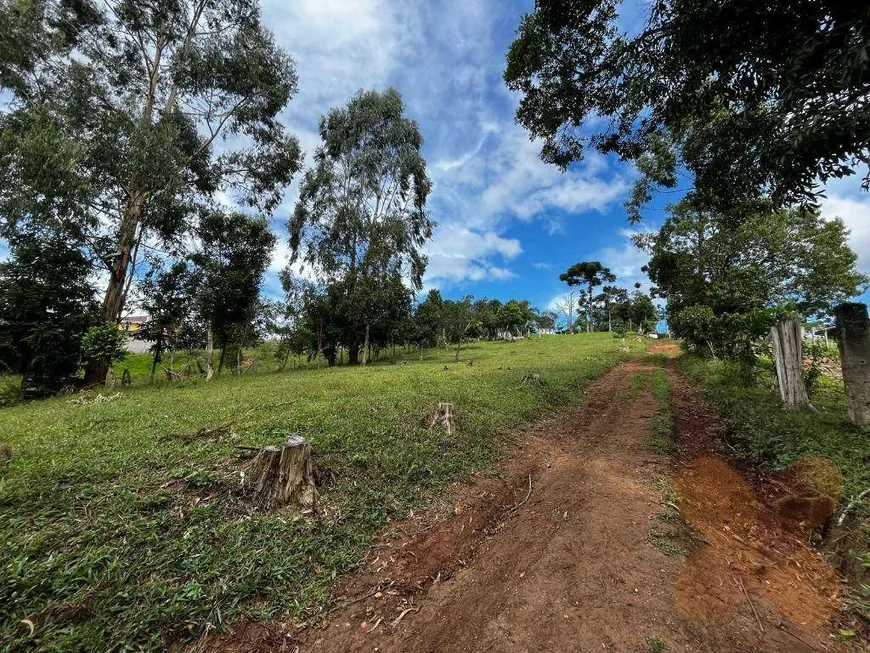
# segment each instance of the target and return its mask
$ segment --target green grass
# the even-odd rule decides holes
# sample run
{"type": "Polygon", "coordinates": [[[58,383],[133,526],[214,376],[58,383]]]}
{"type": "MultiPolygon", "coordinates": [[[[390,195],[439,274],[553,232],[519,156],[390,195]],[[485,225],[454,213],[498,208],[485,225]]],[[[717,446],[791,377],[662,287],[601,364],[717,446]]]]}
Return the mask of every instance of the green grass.
{"type": "Polygon", "coordinates": [[[665,369],[658,369],[651,375],[651,392],[660,405],[653,419],[651,436],[648,446],[659,454],[668,455],[676,452],[676,445],[673,435],[672,385],[665,369]]]}
{"type": "Polygon", "coordinates": [[[400,518],[444,490],[447,483],[493,463],[509,449],[513,427],[578,398],[578,389],[626,355],[609,333],[471,345],[457,365],[448,351],[429,351],[423,363],[410,354],[409,364],[226,376],[208,384],[198,380],[136,388],[146,365],[138,365],[133,389],[114,389],[0,409],[0,440],[9,444],[14,454],[8,469],[0,468],[0,650],[164,650],[170,643],[190,642],[245,615],[259,619],[286,613],[301,619],[315,618],[328,599],[333,576],[354,568],[374,536],[390,518],[400,518]],[[335,480],[321,489],[325,514],[316,521],[288,509],[267,513],[252,511],[238,489],[243,454],[232,445],[277,443],[294,431],[310,439],[317,464],[331,471],[335,480]],[[460,428],[450,436],[439,430],[427,431],[427,417],[441,400],[455,404],[460,428]],[[525,387],[521,379],[528,373],[541,374],[542,386],[525,387]],[[196,436],[200,428],[230,427],[209,437],[196,436]],[[25,620],[33,622],[36,631],[31,638],[25,620]]]}

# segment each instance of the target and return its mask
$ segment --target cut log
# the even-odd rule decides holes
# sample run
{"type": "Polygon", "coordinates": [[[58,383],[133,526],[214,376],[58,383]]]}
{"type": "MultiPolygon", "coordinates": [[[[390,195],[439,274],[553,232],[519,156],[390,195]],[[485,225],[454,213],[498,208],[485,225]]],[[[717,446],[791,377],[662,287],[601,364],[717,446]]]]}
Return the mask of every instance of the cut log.
{"type": "Polygon", "coordinates": [[[802,352],[803,328],[800,319],[790,319],[777,323],[771,330],[771,334],[777,379],[784,408],[789,409],[795,409],[803,407],[812,408],[806,389],[803,374],[803,356],[802,352]]]}
{"type": "Polygon", "coordinates": [[[847,412],[850,420],[856,425],[863,426],[870,424],[870,324],[866,304],[858,303],[843,303],[836,308],[836,331],[846,395],[847,412]]]}
{"type": "Polygon", "coordinates": [[[430,425],[430,429],[437,425],[438,426],[445,429],[450,434],[455,426],[454,407],[452,403],[446,403],[442,402],[439,405],[430,425]]]}
{"type": "Polygon", "coordinates": [[[315,480],[315,472],[308,441],[293,433],[283,445],[262,448],[252,461],[245,479],[245,485],[258,505],[265,509],[271,509],[277,506],[288,505],[296,505],[306,510],[315,511],[318,497],[315,480]]]}

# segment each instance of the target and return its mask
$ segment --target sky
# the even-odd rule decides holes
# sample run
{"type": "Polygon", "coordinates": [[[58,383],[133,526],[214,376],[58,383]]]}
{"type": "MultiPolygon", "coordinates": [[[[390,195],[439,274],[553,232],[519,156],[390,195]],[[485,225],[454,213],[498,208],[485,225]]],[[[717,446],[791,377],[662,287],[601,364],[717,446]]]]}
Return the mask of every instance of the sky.
{"type": "MultiPolygon", "coordinates": [[[[622,207],[636,173],[630,165],[592,153],[565,173],[539,161],[539,147],[513,119],[519,98],[507,90],[502,79],[506,54],[523,14],[532,10],[533,0],[261,0],[264,22],[296,62],[300,89],[280,117],[307,151],[306,164],[318,144],[318,119],[334,106],[344,105],[357,90],[397,88],[404,98],[407,115],[419,122],[425,141],[423,151],[434,186],[428,206],[438,226],[426,251],[429,261],[424,290],[437,287],[449,298],[470,294],[479,297],[527,299],[541,309],[551,308],[567,289],[557,276],[576,261],[599,260],[617,275],[619,284],[629,288],[637,281],[650,286],[641,269],[647,257],[630,242],[631,230],[622,207]]],[[[870,274],[870,196],[859,188],[858,176],[832,184],[822,208],[827,217],[841,216],[852,231],[852,243],[863,271],[870,274]]],[[[271,221],[279,239],[263,289],[272,296],[281,293],[276,273],[286,265],[288,254],[286,223],[297,198],[299,174],[271,221]]],[[[672,195],[654,200],[640,229],[656,229],[664,218],[664,205],[676,197],[672,195]]],[[[629,30],[642,19],[642,0],[625,0],[622,21],[629,30]]]]}
{"type": "MultiPolygon", "coordinates": [[[[317,125],[320,115],[345,103],[359,89],[383,89],[392,85],[403,95],[407,115],[419,122],[425,141],[423,151],[434,186],[429,202],[431,217],[439,224],[426,250],[429,260],[424,289],[438,287],[446,297],[463,296],[527,299],[542,310],[550,307],[567,290],[557,276],[576,261],[599,260],[617,275],[619,284],[630,287],[637,281],[650,285],[641,270],[647,258],[632,243],[623,205],[636,172],[631,166],[593,153],[565,173],[539,160],[539,147],[513,119],[520,98],[506,89],[502,78],[506,53],[524,13],[533,10],[533,0],[263,0],[263,20],[297,62],[300,89],[282,116],[309,156],[318,144],[317,125]]],[[[870,273],[870,200],[854,176],[831,187],[822,208],[827,216],[840,215],[852,229],[852,245],[859,255],[862,270],[870,273]]],[[[278,290],[276,272],[284,266],[288,255],[285,224],[297,195],[296,181],[272,221],[280,239],[266,281],[267,293],[278,290]]],[[[664,217],[663,207],[673,196],[654,201],[639,229],[656,229],[664,217]]],[[[629,26],[641,16],[640,2],[627,1],[623,20],[629,26]]]]}

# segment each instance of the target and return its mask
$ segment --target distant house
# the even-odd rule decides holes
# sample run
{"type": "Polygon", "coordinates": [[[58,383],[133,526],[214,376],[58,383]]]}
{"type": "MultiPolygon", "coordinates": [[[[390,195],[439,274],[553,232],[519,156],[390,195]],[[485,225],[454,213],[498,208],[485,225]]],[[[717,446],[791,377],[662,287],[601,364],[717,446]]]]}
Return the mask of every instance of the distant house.
{"type": "Polygon", "coordinates": [[[129,316],[122,318],[119,324],[119,329],[131,335],[135,335],[149,320],[149,316],[141,315],[139,316],[129,316]]]}

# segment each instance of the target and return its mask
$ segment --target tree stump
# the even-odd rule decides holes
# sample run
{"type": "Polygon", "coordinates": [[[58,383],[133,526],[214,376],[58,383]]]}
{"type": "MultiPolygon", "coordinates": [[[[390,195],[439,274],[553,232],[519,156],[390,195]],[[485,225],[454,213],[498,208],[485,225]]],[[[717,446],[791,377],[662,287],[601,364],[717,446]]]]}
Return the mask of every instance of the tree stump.
{"type": "Polygon", "coordinates": [[[442,402],[439,405],[430,425],[430,429],[437,425],[442,428],[444,428],[450,435],[455,425],[454,407],[452,403],[446,403],[442,402]]]}
{"type": "Polygon", "coordinates": [[[836,308],[836,331],[846,395],[846,404],[849,418],[855,425],[864,426],[870,424],[870,324],[866,304],[858,303],[843,303],[836,308]]]}
{"type": "Polygon", "coordinates": [[[265,509],[271,509],[277,506],[292,504],[300,506],[305,510],[315,510],[318,497],[316,487],[314,466],[311,456],[309,443],[303,438],[292,433],[282,446],[263,447],[257,454],[250,465],[245,483],[258,505],[265,509]]]}
{"type": "Polygon", "coordinates": [[[773,343],[773,351],[776,368],[777,380],[783,405],[787,409],[794,409],[802,407],[812,408],[807,392],[803,374],[803,357],[802,353],[803,335],[802,325],[800,319],[791,319],[777,323],[771,330],[771,336],[773,343]]]}

